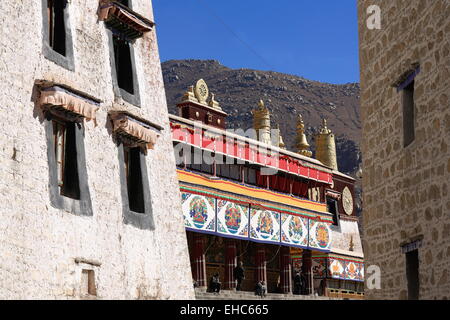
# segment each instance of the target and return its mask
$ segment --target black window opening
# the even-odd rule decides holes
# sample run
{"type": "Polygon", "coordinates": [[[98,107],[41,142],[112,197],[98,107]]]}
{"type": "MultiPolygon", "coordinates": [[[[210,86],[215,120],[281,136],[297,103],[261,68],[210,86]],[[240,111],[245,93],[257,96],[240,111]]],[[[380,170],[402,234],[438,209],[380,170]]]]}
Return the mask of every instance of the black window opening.
{"type": "Polygon", "coordinates": [[[327,206],[328,212],[332,214],[333,218],[333,225],[339,226],[339,216],[338,212],[337,201],[334,199],[328,198],[328,196],[326,200],[327,202],[327,206]]]}
{"type": "Polygon", "coordinates": [[[190,153],[187,153],[185,158],[186,164],[186,168],[190,170],[208,174],[212,175],[213,173],[214,175],[214,164],[209,164],[205,163],[204,159],[204,155],[202,150],[197,148],[190,148],[190,153]]]}
{"type": "Polygon", "coordinates": [[[55,155],[57,170],[57,178],[60,195],[70,198],[78,200],[80,199],[80,190],[78,166],[77,155],[76,137],[75,128],[76,124],[73,122],[58,120],[53,120],[53,135],[55,150],[55,155]]]}
{"type": "Polygon", "coordinates": [[[129,148],[131,147],[124,147],[124,152],[125,172],[127,188],[129,207],[130,211],[141,213],[145,213],[145,206],[144,193],[143,178],[141,164],[141,148],[137,147],[129,148]]]}
{"type": "Polygon", "coordinates": [[[404,147],[406,147],[414,141],[415,137],[415,125],[414,102],[414,86],[415,82],[413,81],[403,89],[403,121],[404,143],[404,147]]]}
{"type": "Polygon", "coordinates": [[[406,253],[406,271],[408,291],[408,300],[419,300],[419,260],[418,249],[411,251],[406,253]]]}
{"type": "Polygon", "coordinates": [[[134,86],[133,61],[132,61],[130,44],[127,40],[123,39],[116,35],[113,35],[113,44],[115,67],[117,83],[118,87],[132,95],[135,93],[134,86]]]}
{"type": "Polygon", "coordinates": [[[241,165],[236,164],[234,159],[230,158],[224,156],[224,157],[219,158],[220,163],[216,163],[216,176],[227,179],[240,182],[242,181],[242,169],[241,165]]]}
{"type": "Polygon", "coordinates": [[[245,167],[244,170],[244,183],[251,185],[257,185],[257,181],[256,174],[257,170],[255,168],[249,167],[245,167]]]}
{"type": "Polygon", "coordinates": [[[64,12],[66,8],[67,4],[67,0],[47,0],[48,31],[48,42],[50,47],[55,51],[63,56],[66,56],[66,32],[64,12]]]}
{"type": "Polygon", "coordinates": [[[125,6],[130,7],[129,4],[129,0],[115,0],[125,6]]]}

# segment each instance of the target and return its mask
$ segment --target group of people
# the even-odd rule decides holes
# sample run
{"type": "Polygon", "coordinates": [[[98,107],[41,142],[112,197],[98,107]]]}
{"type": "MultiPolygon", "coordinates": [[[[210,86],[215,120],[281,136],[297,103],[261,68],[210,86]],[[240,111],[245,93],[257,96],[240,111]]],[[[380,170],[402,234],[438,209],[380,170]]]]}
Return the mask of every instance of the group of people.
{"type": "MultiPolygon", "coordinates": [[[[298,270],[295,273],[293,284],[293,294],[298,295],[304,295],[308,294],[307,281],[305,275],[298,270]]],[[[242,283],[245,278],[245,271],[243,267],[243,263],[241,261],[234,269],[234,277],[237,282],[236,290],[241,292],[242,288],[242,283]]],[[[220,294],[222,283],[221,285],[219,273],[216,272],[210,280],[209,287],[209,291],[215,294],[220,294]]],[[[265,297],[267,292],[267,287],[264,281],[261,280],[256,283],[255,288],[255,294],[261,297],[265,297]]]]}
{"type": "MultiPolygon", "coordinates": [[[[237,280],[237,285],[236,290],[240,292],[242,283],[245,278],[245,272],[243,268],[243,264],[241,261],[234,269],[234,275],[236,282],[237,280]]],[[[220,276],[219,278],[219,273],[215,273],[212,277],[210,281],[209,288],[210,292],[214,293],[215,294],[220,294],[221,287],[220,276]]]]}

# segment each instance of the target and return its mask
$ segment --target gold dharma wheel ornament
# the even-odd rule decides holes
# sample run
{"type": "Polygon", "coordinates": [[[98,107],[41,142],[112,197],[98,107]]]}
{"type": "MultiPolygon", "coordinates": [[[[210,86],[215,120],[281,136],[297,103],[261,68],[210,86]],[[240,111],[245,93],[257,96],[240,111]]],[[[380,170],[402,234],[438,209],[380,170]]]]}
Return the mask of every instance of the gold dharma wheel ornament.
{"type": "Polygon", "coordinates": [[[194,91],[195,96],[201,104],[206,104],[207,99],[209,95],[209,92],[208,87],[206,83],[203,79],[199,79],[201,80],[198,80],[195,86],[194,91]]]}
{"type": "Polygon", "coordinates": [[[353,198],[351,193],[348,187],[345,187],[342,193],[342,201],[344,210],[347,215],[351,215],[353,212],[353,198]]]}

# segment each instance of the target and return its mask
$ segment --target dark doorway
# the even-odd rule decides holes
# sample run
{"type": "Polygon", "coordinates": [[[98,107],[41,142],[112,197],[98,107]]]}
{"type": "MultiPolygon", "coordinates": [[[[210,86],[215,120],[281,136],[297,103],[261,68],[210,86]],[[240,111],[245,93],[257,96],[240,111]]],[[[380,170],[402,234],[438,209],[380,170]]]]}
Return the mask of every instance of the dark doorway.
{"type": "Polygon", "coordinates": [[[408,290],[408,300],[419,300],[419,257],[417,249],[406,253],[406,270],[408,290]]]}

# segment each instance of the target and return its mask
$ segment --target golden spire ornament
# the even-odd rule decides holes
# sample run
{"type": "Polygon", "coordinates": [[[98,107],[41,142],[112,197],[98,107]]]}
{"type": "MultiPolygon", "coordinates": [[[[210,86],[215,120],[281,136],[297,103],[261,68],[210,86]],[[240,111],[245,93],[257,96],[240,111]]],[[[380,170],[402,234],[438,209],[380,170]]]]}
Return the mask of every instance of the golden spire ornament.
{"type": "Polygon", "coordinates": [[[297,126],[296,133],[297,131],[296,144],[297,152],[302,155],[304,156],[311,157],[312,153],[309,149],[310,146],[307,140],[305,132],[305,127],[302,116],[303,115],[299,114],[297,120],[297,126]]]}
{"type": "Polygon", "coordinates": [[[270,116],[270,112],[267,107],[265,107],[264,101],[260,100],[256,109],[252,110],[253,118],[253,127],[256,131],[256,135],[259,141],[264,143],[271,144],[271,131],[270,116]]]}
{"type": "Polygon", "coordinates": [[[195,96],[194,90],[194,86],[189,86],[188,90],[185,93],[182,98],[182,102],[194,102],[198,103],[199,102],[197,98],[195,96]]]}
{"type": "Polygon", "coordinates": [[[323,119],[322,125],[316,137],[316,159],[320,161],[325,165],[333,169],[334,170],[338,170],[336,150],[335,139],[334,135],[330,129],[328,129],[326,119],[323,119]]]}
{"type": "Polygon", "coordinates": [[[217,110],[222,110],[222,108],[220,106],[219,102],[215,100],[215,94],[213,93],[211,93],[211,99],[209,103],[209,107],[210,107],[217,110]]]}

